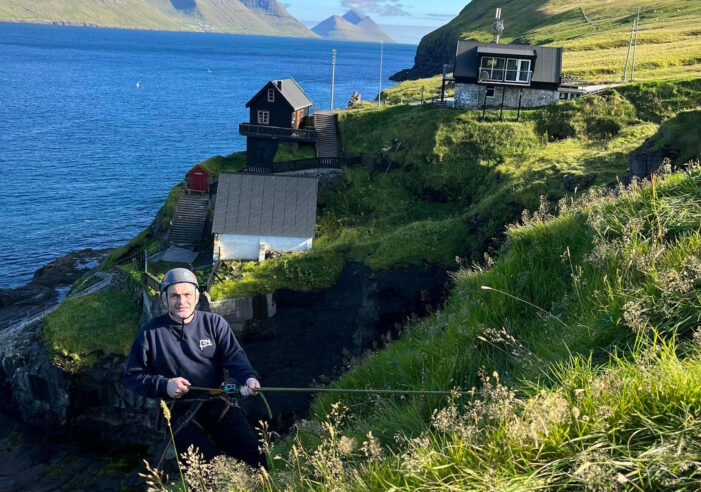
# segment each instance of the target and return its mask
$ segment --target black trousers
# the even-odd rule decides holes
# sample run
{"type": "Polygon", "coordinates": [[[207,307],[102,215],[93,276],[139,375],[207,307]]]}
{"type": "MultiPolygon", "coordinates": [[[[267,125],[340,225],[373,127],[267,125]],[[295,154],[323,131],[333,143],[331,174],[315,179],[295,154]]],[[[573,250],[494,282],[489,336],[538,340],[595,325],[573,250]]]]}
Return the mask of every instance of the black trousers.
{"type": "Polygon", "coordinates": [[[265,455],[259,450],[258,440],[242,409],[237,406],[230,406],[222,400],[217,399],[203,403],[200,408],[185,426],[176,427],[175,438],[175,443],[179,454],[184,453],[190,445],[194,445],[207,461],[219,455],[225,454],[244,462],[255,468],[266,467],[265,455]]]}

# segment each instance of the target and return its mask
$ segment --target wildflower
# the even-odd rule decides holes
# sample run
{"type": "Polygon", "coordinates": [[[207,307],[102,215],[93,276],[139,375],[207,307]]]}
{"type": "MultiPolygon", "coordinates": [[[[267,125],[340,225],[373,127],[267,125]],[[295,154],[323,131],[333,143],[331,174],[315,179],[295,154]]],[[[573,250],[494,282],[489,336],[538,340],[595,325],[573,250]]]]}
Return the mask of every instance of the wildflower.
{"type": "Polygon", "coordinates": [[[375,461],[379,459],[381,454],[381,449],[379,441],[376,437],[373,436],[370,430],[367,435],[367,440],[363,442],[362,451],[365,457],[372,461],[375,461]]]}
{"type": "Polygon", "coordinates": [[[171,414],[170,410],[164,400],[160,400],[160,405],[163,412],[165,418],[168,423],[170,423],[171,419],[171,414]]]}
{"type": "Polygon", "coordinates": [[[338,442],[338,449],[339,453],[343,456],[350,456],[356,447],[357,443],[355,438],[350,438],[346,436],[342,436],[338,442]]]}

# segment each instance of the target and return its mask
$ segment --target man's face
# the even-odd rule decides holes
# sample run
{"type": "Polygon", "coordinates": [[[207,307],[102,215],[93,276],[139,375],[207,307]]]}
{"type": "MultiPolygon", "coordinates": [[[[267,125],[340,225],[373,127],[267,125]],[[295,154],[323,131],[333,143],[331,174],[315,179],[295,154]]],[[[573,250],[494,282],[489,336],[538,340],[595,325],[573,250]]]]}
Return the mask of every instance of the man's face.
{"type": "Polygon", "coordinates": [[[168,308],[169,314],[176,319],[186,320],[193,315],[198,299],[198,292],[195,286],[189,283],[178,283],[168,287],[166,301],[168,308]]]}

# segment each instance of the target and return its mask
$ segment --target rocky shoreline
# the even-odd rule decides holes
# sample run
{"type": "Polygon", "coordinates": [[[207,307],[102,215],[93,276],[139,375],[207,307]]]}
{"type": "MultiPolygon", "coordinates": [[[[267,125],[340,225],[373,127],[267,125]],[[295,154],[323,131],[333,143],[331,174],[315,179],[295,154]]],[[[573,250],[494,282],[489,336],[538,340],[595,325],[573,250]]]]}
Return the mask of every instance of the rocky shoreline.
{"type": "Polygon", "coordinates": [[[99,264],[108,254],[109,250],[84,249],[79,251],[72,252],[39,268],[34,274],[32,280],[23,286],[11,289],[0,289],[0,332],[10,326],[44,311],[58,304],[65,296],[74,282],[83,276],[95,270],[99,264]]]}

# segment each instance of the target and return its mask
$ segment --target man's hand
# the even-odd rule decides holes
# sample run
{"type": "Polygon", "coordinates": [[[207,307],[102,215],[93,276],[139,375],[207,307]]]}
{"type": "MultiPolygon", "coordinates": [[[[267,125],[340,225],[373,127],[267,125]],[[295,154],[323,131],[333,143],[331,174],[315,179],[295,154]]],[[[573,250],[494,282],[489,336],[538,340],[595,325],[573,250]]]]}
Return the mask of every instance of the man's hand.
{"type": "Polygon", "coordinates": [[[246,385],[240,387],[240,391],[241,395],[245,397],[251,395],[255,395],[256,393],[255,389],[260,388],[260,382],[255,378],[248,378],[246,381],[246,385]]]}
{"type": "Polygon", "coordinates": [[[182,396],[188,392],[191,384],[187,379],[180,377],[168,379],[167,387],[167,391],[168,395],[172,398],[178,398],[182,396]]]}

